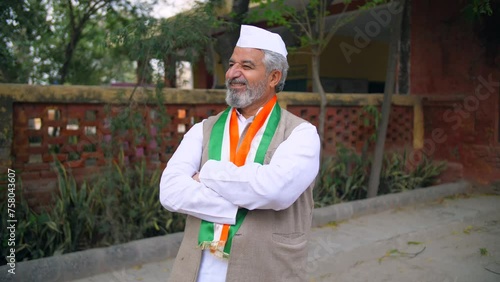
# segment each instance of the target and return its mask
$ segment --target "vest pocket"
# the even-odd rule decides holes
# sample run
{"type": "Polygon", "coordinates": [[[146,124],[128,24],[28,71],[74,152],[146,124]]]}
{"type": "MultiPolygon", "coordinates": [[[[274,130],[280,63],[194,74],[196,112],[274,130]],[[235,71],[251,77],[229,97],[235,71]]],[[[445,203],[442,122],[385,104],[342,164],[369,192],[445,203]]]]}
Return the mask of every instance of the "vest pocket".
{"type": "Polygon", "coordinates": [[[280,243],[288,245],[297,245],[306,242],[307,238],[306,233],[300,232],[295,232],[291,233],[274,233],[272,234],[272,238],[274,242],[280,243]]]}
{"type": "Polygon", "coordinates": [[[306,266],[308,253],[307,242],[308,244],[306,233],[298,232],[292,233],[273,233],[272,236],[273,244],[272,256],[272,264],[274,277],[273,277],[272,281],[279,282],[303,282],[308,281],[307,276],[307,270],[306,266]]]}

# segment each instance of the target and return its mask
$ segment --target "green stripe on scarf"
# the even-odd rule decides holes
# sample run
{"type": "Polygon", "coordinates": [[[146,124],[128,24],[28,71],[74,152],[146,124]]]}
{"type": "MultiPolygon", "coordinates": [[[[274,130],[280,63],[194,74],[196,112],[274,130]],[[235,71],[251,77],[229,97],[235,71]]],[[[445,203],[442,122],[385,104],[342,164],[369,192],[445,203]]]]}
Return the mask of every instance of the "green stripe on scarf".
{"type": "MultiPolygon", "coordinates": [[[[228,107],[221,115],[214,125],[212,129],[208,146],[208,159],[220,161],[221,159],[223,137],[227,118],[231,116],[229,114],[232,107],[228,107]]],[[[265,130],[255,156],[254,162],[262,164],[264,163],[265,156],[279,123],[281,116],[281,109],[277,101],[270,116],[265,130]]],[[[236,219],[236,223],[229,228],[228,240],[224,247],[224,253],[230,254],[232,243],[232,239],[240,227],[248,211],[247,209],[241,208],[237,211],[236,219]]],[[[205,242],[214,241],[214,223],[202,220],[199,233],[198,244],[201,246],[205,242]]]]}
{"type": "MultiPolygon", "coordinates": [[[[221,145],[223,141],[224,131],[226,120],[232,107],[228,107],[221,115],[214,125],[212,129],[210,138],[208,146],[208,159],[220,161],[221,157],[222,146],[221,145]]],[[[214,224],[208,221],[202,220],[200,228],[199,236],[198,241],[200,245],[202,242],[213,241],[214,239],[214,224]]]]}

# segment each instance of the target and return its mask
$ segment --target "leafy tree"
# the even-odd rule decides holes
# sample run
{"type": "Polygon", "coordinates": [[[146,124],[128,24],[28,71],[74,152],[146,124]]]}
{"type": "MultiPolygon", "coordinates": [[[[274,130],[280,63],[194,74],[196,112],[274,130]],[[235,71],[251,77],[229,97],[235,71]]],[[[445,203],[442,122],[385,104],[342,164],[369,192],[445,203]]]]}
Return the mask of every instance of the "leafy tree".
{"type": "Polygon", "coordinates": [[[106,47],[107,35],[113,30],[125,26],[139,16],[149,13],[152,3],[143,4],[130,0],[13,0],[0,4],[0,12],[3,20],[1,28],[2,34],[7,35],[3,38],[0,49],[1,57],[0,67],[3,82],[35,83],[49,83],[98,84],[108,82],[133,68],[132,62],[124,55],[122,50],[106,47]]]}
{"type": "MultiPolygon", "coordinates": [[[[329,14],[329,8],[333,1],[325,0],[312,0],[305,3],[301,0],[301,6],[297,7],[289,7],[284,5],[284,0],[274,1],[265,1],[259,0],[263,12],[264,18],[270,19],[270,24],[277,24],[285,26],[300,38],[300,48],[310,55],[312,59],[312,73],[314,86],[321,98],[319,121],[319,132],[322,144],[324,144],[324,135],[326,108],[326,94],[322,86],[319,73],[320,59],[321,55],[333,36],[340,27],[356,17],[356,13],[346,13],[352,1],[349,0],[343,0],[343,10],[339,14],[338,18],[331,28],[326,26],[326,18],[329,14]]],[[[392,95],[394,91],[394,84],[397,59],[399,55],[399,47],[402,13],[398,13],[397,19],[392,27],[393,29],[389,53],[389,57],[381,116],[381,124],[378,126],[376,146],[374,154],[374,159],[371,166],[369,183],[367,197],[377,196],[383,157],[385,140],[391,107],[392,95]]],[[[368,9],[387,2],[384,0],[367,0],[363,5],[357,8],[357,11],[368,9]]]]}
{"type": "Polygon", "coordinates": [[[214,27],[220,26],[221,22],[216,18],[215,10],[220,2],[216,1],[210,1],[206,3],[197,2],[192,9],[167,19],[157,19],[150,17],[143,17],[135,22],[115,32],[111,37],[111,44],[126,51],[127,55],[138,62],[138,83],[152,83],[150,60],[154,59],[160,60],[158,66],[164,70],[163,84],[166,86],[175,87],[176,66],[181,61],[196,62],[202,54],[212,42],[211,33],[214,27]]]}
{"type": "Polygon", "coordinates": [[[0,41],[0,82],[23,83],[28,82],[36,61],[32,56],[33,52],[32,49],[34,44],[39,44],[43,35],[50,30],[46,22],[47,12],[46,7],[42,1],[34,0],[27,0],[23,1],[15,0],[0,1],[0,34],[2,34],[0,41]]]}
{"type": "MultiPolygon", "coordinates": [[[[83,40],[93,38],[97,39],[102,39],[102,33],[95,37],[95,33],[91,32],[106,25],[105,20],[111,21],[134,14],[137,8],[128,0],[87,0],[73,1],[70,0],[66,1],[53,1],[54,15],[54,19],[60,28],[61,40],[58,44],[59,51],[63,50],[58,58],[59,67],[57,75],[58,82],[62,84],[65,83],[72,70],[71,70],[74,59],[79,50],[78,46],[83,40]]],[[[90,43],[91,47],[103,48],[100,41],[95,45],[90,43]]],[[[78,63],[73,66],[82,66],[78,63]]]]}
{"type": "MultiPolygon", "coordinates": [[[[352,20],[357,16],[358,12],[347,13],[352,0],[343,0],[343,6],[342,11],[338,14],[338,18],[332,26],[328,26],[326,20],[330,13],[329,7],[333,4],[334,0],[321,0],[299,1],[298,6],[287,5],[284,0],[253,0],[252,2],[259,3],[259,8],[249,16],[249,21],[253,22],[261,20],[267,20],[268,25],[276,25],[285,26],[291,33],[297,37],[299,44],[297,53],[301,53],[311,56],[312,72],[312,78],[314,87],[320,96],[320,110],[318,131],[321,139],[321,143],[324,144],[324,135],[326,108],[327,100],[325,92],[320,79],[320,57],[330,41],[340,27],[352,20]]],[[[384,0],[369,0],[355,11],[371,8],[379,4],[387,2],[384,0]]]]}

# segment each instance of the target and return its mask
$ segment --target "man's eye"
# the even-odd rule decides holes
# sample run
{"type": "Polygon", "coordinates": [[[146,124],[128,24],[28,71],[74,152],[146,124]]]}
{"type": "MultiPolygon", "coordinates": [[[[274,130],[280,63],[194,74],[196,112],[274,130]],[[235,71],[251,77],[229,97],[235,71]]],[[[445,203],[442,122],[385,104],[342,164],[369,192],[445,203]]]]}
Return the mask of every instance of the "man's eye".
{"type": "Polygon", "coordinates": [[[247,65],[243,65],[243,68],[246,69],[251,69],[251,66],[247,65]]]}

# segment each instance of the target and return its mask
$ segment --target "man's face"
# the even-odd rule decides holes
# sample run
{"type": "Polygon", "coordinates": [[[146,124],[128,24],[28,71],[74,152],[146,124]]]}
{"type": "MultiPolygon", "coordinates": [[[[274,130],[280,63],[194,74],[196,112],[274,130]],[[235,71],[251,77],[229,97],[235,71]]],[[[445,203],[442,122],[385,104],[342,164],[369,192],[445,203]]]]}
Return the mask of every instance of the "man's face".
{"type": "Polygon", "coordinates": [[[261,98],[268,89],[268,78],[266,74],[266,68],[263,62],[264,52],[257,49],[236,47],[229,62],[229,68],[226,73],[226,84],[227,90],[226,97],[226,101],[230,106],[238,108],[245,108],[261,98]]]}

